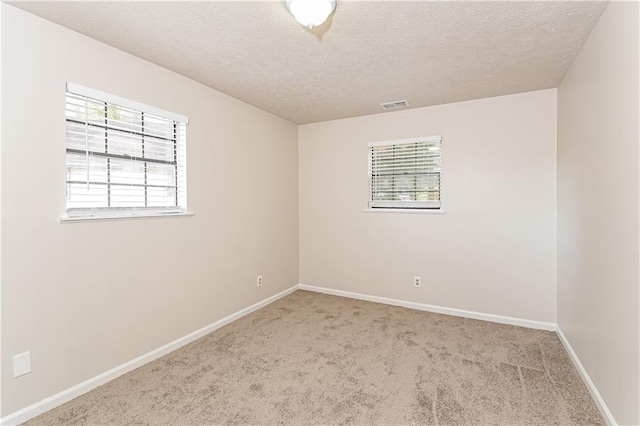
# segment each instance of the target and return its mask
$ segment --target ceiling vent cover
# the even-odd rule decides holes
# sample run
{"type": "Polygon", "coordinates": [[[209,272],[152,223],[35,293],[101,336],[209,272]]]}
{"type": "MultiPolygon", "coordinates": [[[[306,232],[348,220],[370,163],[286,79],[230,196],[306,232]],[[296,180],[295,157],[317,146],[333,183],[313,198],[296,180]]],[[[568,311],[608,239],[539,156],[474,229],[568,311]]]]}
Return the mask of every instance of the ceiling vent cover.
{"type": "Polygon", "coordinates": [[[383,109],[387,110],[388,109],[402,108],[410,106],[407,100],[401,100],[399,101],[390,102],[379,104],[381,105],[383,109]]]}

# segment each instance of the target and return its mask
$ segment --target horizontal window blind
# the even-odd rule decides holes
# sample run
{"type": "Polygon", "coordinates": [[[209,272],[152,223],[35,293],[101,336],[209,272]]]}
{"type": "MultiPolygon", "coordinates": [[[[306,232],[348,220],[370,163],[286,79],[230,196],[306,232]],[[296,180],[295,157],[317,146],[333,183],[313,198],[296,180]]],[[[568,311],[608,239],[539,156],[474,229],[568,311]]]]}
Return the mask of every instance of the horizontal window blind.
{"type": "Polygon", "coordinates": [[[169,213],[186,211],[186,123],[169,118],[68,91],[66,97],[66,208],[69,216],[122,214],[142,210],[148,212],[169,213]]]}
{"type": "Polygon", "coordinates": [[[440,209],[441,173],[441,136],[436,136],[406,140],[369,143],[369,179],[370,185],[369,208],[399,208],[440,209]]]}

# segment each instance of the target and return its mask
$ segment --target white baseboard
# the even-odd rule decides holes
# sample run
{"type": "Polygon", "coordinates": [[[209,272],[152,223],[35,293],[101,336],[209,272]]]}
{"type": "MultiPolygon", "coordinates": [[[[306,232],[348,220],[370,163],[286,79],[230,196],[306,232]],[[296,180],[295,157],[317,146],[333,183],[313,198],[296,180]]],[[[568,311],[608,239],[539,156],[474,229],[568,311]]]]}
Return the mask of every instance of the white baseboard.
{"type": "Polygon", "coordinates": [[[417,310],[481,320],[524,327],[551,331],[556,331],[556,323],[551,323],[497,315],[477,312],[426,304],[363,294],[303,284],[299,284],[299,289],[367,301],[391,305],[404,307],[417,310]]]}
{"type": "Polygon", "coordinates": [[[92,378],[4,417],[0,421],[1,425],[11,425],[20,424],[75,398],[85,393],[143,365],[153,361],[202,337],[234,321],[267,305],[297,290],[298,284],[292,287],[241,310],[167,344],[92,378]]]}
{"type": "Polygon", "coordinates": [[[569,355],[573,363],[580,374],[584,382],[589,390],[601,413],[609,425],[615,426],[617,424],[612,414],[588,374],[584,367],[581,363],[577,355],[571,346],[568,340],[558,325],[557,325],[556,332],[569,355]]]}
{"type": "Polygon", "coordinates": [[[263,300],[143,355],[72,387],[6,416],[0,419],[0,425],[12,425],[25,422],[41,414],[54,408],[143,365],[153,361],[198,339],[293,292],[298,289],[385,304],[404,307],[412,309],[481,320],[550,331],[556,331],[558,335],[587,386],[599,408],[609,425],[617,425],[614,418],[561,330],[556,324],[444,307],[400,300],[302,284],[301,283],[263,300]]]}

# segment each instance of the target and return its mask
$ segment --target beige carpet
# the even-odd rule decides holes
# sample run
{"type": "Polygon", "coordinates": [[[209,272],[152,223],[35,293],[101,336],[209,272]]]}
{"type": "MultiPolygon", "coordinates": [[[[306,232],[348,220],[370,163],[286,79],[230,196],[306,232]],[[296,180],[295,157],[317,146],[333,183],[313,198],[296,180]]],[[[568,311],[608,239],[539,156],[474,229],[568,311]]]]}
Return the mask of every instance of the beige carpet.
{"type": "Polygon", "coordinates": [[[555,333],[423,312],[302,291],[298,291],[185,347],[119,378],[33,420],[28,424],[169,424],[173,425],[202,424],[435,424],[584,425],[605,423],[555,333]]]}

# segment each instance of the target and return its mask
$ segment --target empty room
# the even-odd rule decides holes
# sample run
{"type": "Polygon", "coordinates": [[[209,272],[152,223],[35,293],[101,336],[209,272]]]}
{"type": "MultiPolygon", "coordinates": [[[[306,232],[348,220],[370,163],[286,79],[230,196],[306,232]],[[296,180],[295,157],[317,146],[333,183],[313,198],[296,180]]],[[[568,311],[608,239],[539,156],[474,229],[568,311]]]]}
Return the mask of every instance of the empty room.
{"type": "Polygon", "coordinates": [[[640,3],[636,1],[427,1],[267,0],[263,1],[15,1],[0,2],[0,354],[0,423],[4,425],[335,425],[640,425],[640,3]]]}

